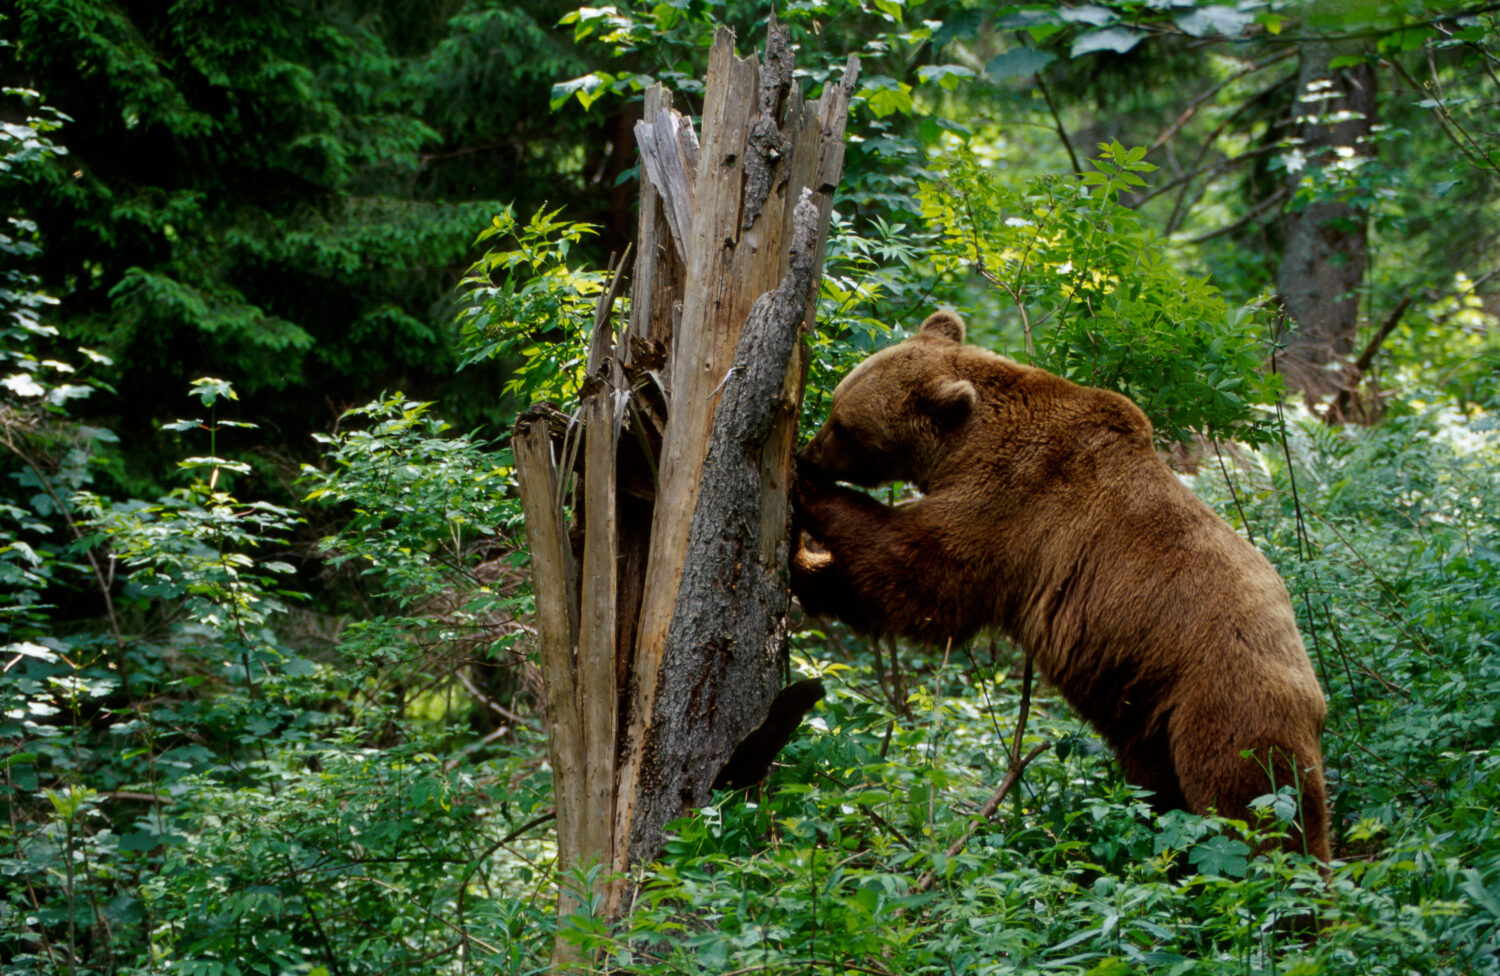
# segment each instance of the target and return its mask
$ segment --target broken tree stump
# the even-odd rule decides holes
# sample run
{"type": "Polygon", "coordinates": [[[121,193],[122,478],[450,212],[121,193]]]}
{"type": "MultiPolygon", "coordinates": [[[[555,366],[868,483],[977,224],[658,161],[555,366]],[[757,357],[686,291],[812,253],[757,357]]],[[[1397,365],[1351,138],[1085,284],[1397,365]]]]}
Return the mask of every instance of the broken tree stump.
{"type": "MultiPolygon", "coordinates": [[[[857,60],[813,102],[798,91],[785,29],[771,23],[764,64],[733,54],[733,33],[721,28],[710,51],[700,138],[662,87],[649,90],[636,134],[642,157],[641,203],[629,318],[615,335],[610,315],[624,260],[601,303],[577,409],[530,409],[516,421],[513,444],[531,550],[551,758],[556,785],[559,870],[597,862],[613,872],[595,891],[609,916],[620,908],[626,869],[659,854],[665,824],[704,803],[739,744],[784,741],[789,723],[767,718],[786,677],[788,494],[804,377],[803,330],[811,328],[857,60]]],[[[783,698],[805,710],[817,697],[804,686],[783,698]]],[[[579,958],[559,939],[554,965],[579,958]]],[[[560,919],[577,905],[566,892],[558,898],[560,919]]],[[[736,769],[764,768],[752,757],[736,756],[736,769]]]]}

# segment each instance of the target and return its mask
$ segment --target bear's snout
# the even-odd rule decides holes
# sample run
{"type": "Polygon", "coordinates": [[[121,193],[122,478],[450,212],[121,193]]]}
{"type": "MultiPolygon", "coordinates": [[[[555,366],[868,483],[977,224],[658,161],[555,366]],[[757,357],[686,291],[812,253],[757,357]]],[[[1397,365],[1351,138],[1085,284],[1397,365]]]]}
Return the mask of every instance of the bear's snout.
{"type": "Polygon", "coordinates": [[[799,476],[825,480],[830,480],[832,476],[825,459],[829,428],[824,426],[797,455],[797,464],[799,476]]]}
{"type": "Polygon", "coordinates": [[[796,457],[795,466],[795,477],[798,482],[807,483],[829,483],[838,479],[820,463],[819,456],[808,448],[804,448],[796,457]]]}

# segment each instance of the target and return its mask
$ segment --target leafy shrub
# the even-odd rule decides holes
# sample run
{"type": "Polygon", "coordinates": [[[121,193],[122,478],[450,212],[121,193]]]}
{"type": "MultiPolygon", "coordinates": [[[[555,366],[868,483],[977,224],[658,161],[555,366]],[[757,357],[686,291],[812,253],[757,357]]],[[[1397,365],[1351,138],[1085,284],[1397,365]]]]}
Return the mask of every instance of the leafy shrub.
{"type": "Polygon", "coordinates": [[[397,394],[349,411],[341,418],[350,426],[318,439],[325,447],[323,467],[303,466],[304,501],[333,508],[343,522],[337,533],[319,541],[329,567],[353,572],[365,584],[366,611],[341,632],[339,652],[378,701],[373,711],[409,719],[424,706],[435,727],[458,718],[478,699],[513,723],[522,681],[525,630],[519,619],[531,612],[530,589],[513,540],[521,535],[519,503],[515,493],[509,448],[493,449],[473,436],[452,434],[446,422],[430,414],[431,404],[410,401],[397,394]]]}
{"type": "Polygon", "coordinates": [[[1267,331],[1251,310],[1231,307],[1206,280],[1181,273],[1167,258],[1162,243],[1135,212],[1118,202],[1121,192],[1146,185],[1140,174],[1156,168],[1143,160],[1145,149],[1103,143],[1090,171],[1077,180],[1046,175],[1014,188],[968,150],[948,156],[937,181],[920,192],[924,216],[940,233],[935,260],[940,271],[974,273],[1005,296],[1026,357],[1036,364],[1082,384],[1113,389],[1132,397],[1154,421],[1161,441],[1185,441],[1195,433],[1263,443],[1269,435],[1257,407],[1272,401],[1280,385],[1273,375],[1261,372],[1267,331]]]}
{"type": "Polygon", "coordinates": [[[565,401],[578,392],[592,329],[594,304],[604,285],[604,274],[569,265],[574,246],[595,230],[589,225],[557,219],[560,211],[539,211],[523,224],[508,209],[495,216],[475,243],[497,238],[509,247],[493,247],[471,267],[461,286],[466,304],[459,318],[465,350],[461,367],[496,357],[515,364],[504,391],[518,398],[521,408],[533,400],[565,401]]]}

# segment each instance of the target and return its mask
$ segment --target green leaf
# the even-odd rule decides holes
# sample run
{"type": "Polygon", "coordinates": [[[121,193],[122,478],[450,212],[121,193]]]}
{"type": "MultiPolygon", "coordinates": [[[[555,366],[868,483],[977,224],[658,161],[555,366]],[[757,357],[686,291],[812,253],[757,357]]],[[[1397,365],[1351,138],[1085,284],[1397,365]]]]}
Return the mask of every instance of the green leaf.
{"type": "Polygon", "coordinates": [[[993,81],[1001,81],[1011,77],[1028,76],[1038,73],[1055,59],[1055,55],[1029,47],[1019,47],[1003,53],[991,59],[985,66],[985,75],[993,81]]]}
{"type": "MultiPolygon", "coordinates": [[[[0,553],[11,551],[18,553],[26,563],[34,567],[40,567],[43,562],[41,555],[28,543],[19,540],[15,540],[0,549],[0,553]]],[[[25,653],[22,647],[33,647],[38,645],[24,644],[26,645],[12,645],[19,651],[25,653]]]]}
{"type": "Polygon", "coordinates": [[[961,37],[967,37],[975,33],[980,27],[983,21],[983,13],[975,9],[958,9],[950,12],[944,19],[941,26],[933,35],[931,42],[934,49],[939,49],[961,37]]]}
{"type": "Polygon", "coordinates": [[[1142,40],[1143,35],[1123,28],[1112,27],[1101,30],[1093,31],[1082,35],[1074,41],[1070,51],[1071,57],[1078,57],[1085,54],[1106,50],[1121,54],[1127,53],[1142,40]]]}
{"type": "Polygon", "coordinates": [[[1237,35],[1254,20],[1253,15],[1241,12],[1231,7],[1220,5],[1214,5],[1200,8],[1176,17],[1175,21],[1178,27],[1191,36],[1202,37],[1212,34],[1231,36],[1237,35]]]}
{"type": "Polygon", "coordinates": [[[1189,853],[1189,861],[1203,874],[1235,878],[1243,878],[1248,866],[1249,846],[1243,842],[1216,833],[1196,843],[1189,853]]]}
{"type": "Polygon", "coordinates": [[[1471,867],[1463,871],[1464,880],[1459,885],[1459,890],[1466,894],[1475,905],[1480,908],[1491,918],[1500,919],[1500,884],[1486,888],[1482,875],[1471,867]]]}
{"type": "Polygon", "coordinates": [[[1074,7],[1062,7],[1055,12],[1064,22],[1073,23],[1082,23],[1099,26],[1111,23],[1118,19],[1115,12],[1107,8],[1096,5],[1085,4],[1074,7]]]}
{"type": "MultiPolygon", "coordinates": [[[[51,663],[58,661],[58,655],[50,649],[41,645],[30,642],[19,642],[6,645],[0,650],[0,654],[25,656],[51,663]]],[[[18,546],[23,544],[16,543],[12,546],[18,546]]]]}
{"type": "Polygon", "coordinates": [[[71,786],[64,790],[48,789],[42,791],[62,820],[74,820],[97,796],[96,791],[85,787],[71,786]]]}
{"type": "Polygon", "coordinates": [[[38,397],[46,394],[46,388],[37,383],[29,373],[17,373],[0,380],[0,385],[10,389],[15,395],[23,397],[38,397]]]}
{"type": "Polygon", "coordinates": [[[170,844],[181,844],[185,842],[185,838],[181,835],[168,833],[158,833],[149,829],[138,829],[121,837],[119,843],[119,850],[130,852],[143,852],[152,850],[160,846],[170,844]]]}
{"type": "Polygon", "coordinates": [[[911,96],[911,86],[888,77],[874,77],[867,80],[859,93],[873,112],[881,118],[895,113],[909,114],[915,109],[911,96]]]}
{"type": "Polygon", "coordinates": [[[238,396],[229,382],[209,377],[203,377],[193,381],[189,394],[197,396],[205,407],[212,406],[219,398],[226,398],[237,401],[238,396]]]}
{"type": "Polygon", "coordinates": [[[950,91],[956,90],[965,79],[974,77],[974,72],[965,66],[948,64],[950,65],[930,65],[919,68],[918,73],[919,79],[923,82],[936,82],[940,87],[950,91]]]}
{"type": "Polygon", "coordinates": [[[249,464],[219,457],[207,456],[185,458],[179,461],[177,465],[180,469],[189,470],[199,468],[221,468],[241,474],[248,474],[251,469],[249,464]]]}
{"type": "Polygon", "coordinates": [[[551,92],[550,108],[557,110],[571,98],[576,96],[581,106],[586,110],[603,93],[603,89],[613,80],[611,76],[602,72],[591,73],[554,85],[551,92]]]}

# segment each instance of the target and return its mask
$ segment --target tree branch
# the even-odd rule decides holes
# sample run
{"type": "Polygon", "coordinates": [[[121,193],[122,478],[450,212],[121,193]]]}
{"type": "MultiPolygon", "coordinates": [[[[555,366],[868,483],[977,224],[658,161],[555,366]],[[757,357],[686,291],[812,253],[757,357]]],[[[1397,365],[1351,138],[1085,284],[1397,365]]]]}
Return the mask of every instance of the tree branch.
{"type": "Polygon", "coordinates": [[[1150,149],[1159,148],[1173,136],[1189,121],[1195,116],[1197,109],[1202,103],[1216,94],[1228,85],[1292,56],[1297,52],[1294,46],[1288,48],[1260,62],[1256,62],[1239,72],[1224,79],[1193,98],[1177,119],[1152,142],[1150,149]]]}
{"type": "MultiPolygon", "coordinates": [[[[1011,767],[994,795],[989,799],[973,819],[962,837],[949,846],[945,853],[946,857],[951,858],[961,853],[978,828],[980,823],[989,819],[1019,780],[1026,767],[1053,744],[1049,741],[1044,741],[1036,746],[1016,764],[1011,767]]],[[[929,870],[908,893],[917,894],[930,890],[936,880],[937,874],[935,870],[929,870]]]]}
{"type": "MultiPolygon", "coordinates": [[[[980,825],[991,817],[1019,780],[1026,767],[1052,745],[1048,740],[1037,745],[1024,757],[1019,756],[1022,738],[1028,718],[1033,674],[1033,661],[1028,653],[1024,662],[1022,697],[1011,749],[1009,768],[998,789],[982,807],[962,836],[948,847],[944,855],[950,859],[962,852],[980,825]]],[[[908,893],[915,894],[929,890],[936,881],[937,870],[928,870],[908,893]]]]}
{"type": "Polygon", "coordinates": [[[1350,366],[1342,387],[1326,409],[1322,419],[1324,423],[1331,426],[1342,421],[1353,402],[1356,388],[1371,365],[1383,342],[1395,328],[1414,298],[1414,294],[1409,292],[1395,306],[1355,362],[1350,366]]]}
{"type": "Polygon", "coordinates": [[[1268,210],[1278,205],[1290,195],[1290,190],[1286,187],[1282,187],[1263,201],[1254,209],[1243,217],[1223,227],[1191,239],[1184,243],[1192,245],[1197,245],[1220,236],[1231,233],[1257,220],[1268,210]]]}
{"type": "Polygon", "coordinates": [[[1055,128],[1069,157],[1073,171],[1077,174],[1082,175],[1083,171],[1047,87],[1040,74],[1033,75],[1039,91],[1042,95],[1053,120],[1055,128]]]}

